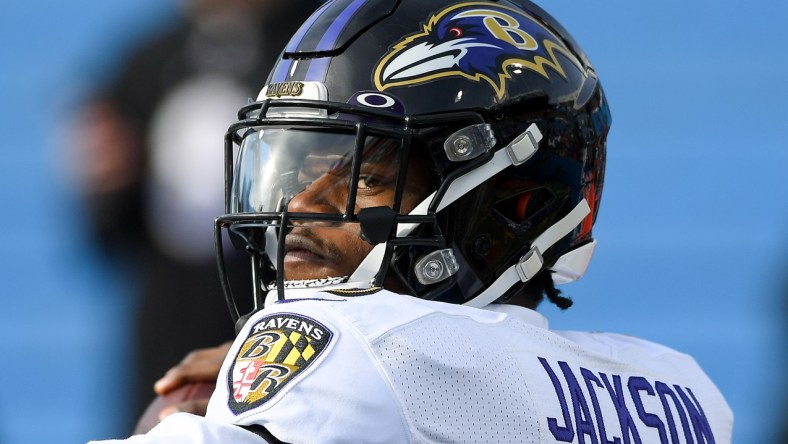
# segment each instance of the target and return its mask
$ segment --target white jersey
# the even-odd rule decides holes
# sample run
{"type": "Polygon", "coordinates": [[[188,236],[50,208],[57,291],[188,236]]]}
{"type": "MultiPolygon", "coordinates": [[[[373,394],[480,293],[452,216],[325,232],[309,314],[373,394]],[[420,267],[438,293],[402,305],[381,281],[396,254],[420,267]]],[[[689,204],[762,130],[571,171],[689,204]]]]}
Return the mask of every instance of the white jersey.
{"type": "Polygon", "coordinates": [[[169,417],[146,436],[133,437],[133,442],[262,442],[259,437],[237,426],[262,425],[279,440],[292,443],[633,443],[731,443],[733,415],[722,395],[691,357],[660,345],[627,336],[603,333],[548,331],[546,319],[531,309],[494,304],[483,309],[426,301],[381,290],[340,293],[317,293],[311,298],[279,302],[254,315],[242,329],[222,367],[205,419],[181,413],[169,417]]]}

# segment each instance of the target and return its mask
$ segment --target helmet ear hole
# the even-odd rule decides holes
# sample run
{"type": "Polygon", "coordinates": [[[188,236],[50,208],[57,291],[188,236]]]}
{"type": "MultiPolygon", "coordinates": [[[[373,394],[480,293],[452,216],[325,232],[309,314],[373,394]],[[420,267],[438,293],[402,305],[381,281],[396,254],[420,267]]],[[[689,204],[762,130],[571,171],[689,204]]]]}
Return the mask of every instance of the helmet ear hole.
{"type": "Polygon", "coordinates": [[[513,228],[518,232],[527,231],[531,226],[535,216],[548,207],[555,200],[553,194],[546,188],[535,188],[509,197],[495,204],[494,209],[498,215],[504,218],[509,226],[513,228]]]}
{"type": "Polygon", "coordinates": [[[528,203],[530,202],[531,197],[534,193],[528,192],[520,195],[520,196],[517,202],[515,216],[517,218],[516,220],[522,221],[526,219],[528,203]]]}

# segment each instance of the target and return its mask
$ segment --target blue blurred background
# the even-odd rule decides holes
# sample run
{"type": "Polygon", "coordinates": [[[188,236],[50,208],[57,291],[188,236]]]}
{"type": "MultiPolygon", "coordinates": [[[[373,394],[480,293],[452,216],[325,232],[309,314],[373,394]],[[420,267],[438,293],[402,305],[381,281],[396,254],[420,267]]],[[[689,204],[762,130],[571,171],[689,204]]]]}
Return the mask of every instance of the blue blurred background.
{"type": "MultiPolygon", "coordinates": [[[[610,100],[614,121],[609,143],[608,169],[603,203],[595,232],[600,245],[586,278],[563,288],[576,302],[567,313],[544,306],[553,328],[615,331],[652,339],[693,355],[719,385],[736,414],[735,443],[779,442],[775,431],[784,420],[788,297],[788,173],[788,116],[786,3],[775,0],[746,3],[723,0],[640,2],[609,0],[589,2],[546,0],[539,2],[574,34],[596,66],[610,100]]],[[[135,306],[128,276],[103,261],[85,234],[83,205],[76,192],[66,141],[74,104],[97,84],[111,78],[124,54],[142,37],[168,24],[179,8],[173,0],[101,0],[43,1],[5,0],[0,5],[0,241],[3,308],[0,312],[0,443],[75,443],[122,435],[128,423],[124,379],[128,377],[130,312],[135,306]]]]}

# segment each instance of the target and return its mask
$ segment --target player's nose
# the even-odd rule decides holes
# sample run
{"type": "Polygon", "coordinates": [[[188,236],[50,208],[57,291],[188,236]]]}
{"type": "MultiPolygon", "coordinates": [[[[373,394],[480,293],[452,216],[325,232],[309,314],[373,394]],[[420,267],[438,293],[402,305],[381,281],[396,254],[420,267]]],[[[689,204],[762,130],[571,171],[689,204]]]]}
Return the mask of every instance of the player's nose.
{"type": "Polygon", "coordinates": [[[323,174],[311,183],[304,190],[292,197],[287,206],[288,212],[295,213],[319,213],[340,214],[344,211],[346,203],[347,187],[347,181],[329,174],[323,174]]]}

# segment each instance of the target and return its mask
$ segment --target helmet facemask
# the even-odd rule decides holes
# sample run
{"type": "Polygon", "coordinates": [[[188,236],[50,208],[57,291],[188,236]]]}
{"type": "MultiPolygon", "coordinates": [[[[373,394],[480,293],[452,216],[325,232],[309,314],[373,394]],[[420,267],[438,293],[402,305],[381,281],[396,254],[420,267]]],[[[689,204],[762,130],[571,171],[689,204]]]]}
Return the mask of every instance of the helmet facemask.
{"type": "MultiPolygon", "coordinates": [[[[417,224],[431,224],[435,217],[406,215],[434,192],[435,179],[429,157],[402,117],[343,109],[324,103],[319,117],[298,120],[299,109],[286,101],[254,104],[241,111],[243,119],[231,128],[226,137],[226,169],[229,186],[226,215],[217,219],[217,242],[222,243],[221,227],[227,229],[233,242],[250,253],[255,280],[255,308],[262,308],[267,294],[275,294],[281,299],[301,288],[328,288],[351,281],[356,287],[382,286],[386,276],[386,263],[395,246],[413,242],[435,245],[441,243],[438,233],[428,239],[409,238],[406,233],[417,224]],[[378,265],[365,264],[367,272],[357,267],[376,244],[385,244],[398,235],[402,237],[384,248],[378,265]]],[[[226,285],[231,311],[237,319],[237,311],[230,290],[226,285]]]]}

